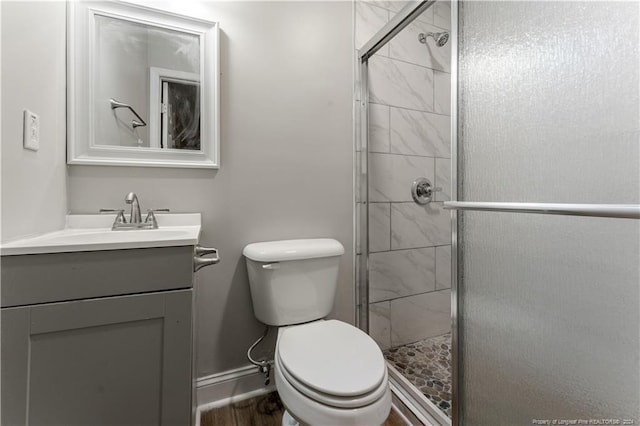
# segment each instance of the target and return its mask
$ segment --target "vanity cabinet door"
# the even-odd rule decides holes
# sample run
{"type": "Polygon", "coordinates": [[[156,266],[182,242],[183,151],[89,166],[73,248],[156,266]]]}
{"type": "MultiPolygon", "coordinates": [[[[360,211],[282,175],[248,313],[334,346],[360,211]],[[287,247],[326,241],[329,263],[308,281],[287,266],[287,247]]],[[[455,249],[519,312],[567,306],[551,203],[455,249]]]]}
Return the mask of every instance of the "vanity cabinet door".
{"type": "Polygon", "coordinates": [[[192,343],[191,330],[192,290],[175,291],[1,309],[2,426],[27,425],[119,425],[189,425],[191,421],[191,375],[192,343]]]}

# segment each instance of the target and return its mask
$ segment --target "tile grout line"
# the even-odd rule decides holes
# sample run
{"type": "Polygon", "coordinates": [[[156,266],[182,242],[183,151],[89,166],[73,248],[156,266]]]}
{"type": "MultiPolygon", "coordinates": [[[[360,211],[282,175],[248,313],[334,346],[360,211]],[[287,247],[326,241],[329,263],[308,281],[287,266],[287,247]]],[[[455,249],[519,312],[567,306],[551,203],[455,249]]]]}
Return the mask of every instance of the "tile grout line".
{"type": "Polygon", "coordinates": [[[403,106],[386,104],[378,102],[373,101],[369,101],[370,104],[385,106],[392,108],[400,109],[428,114],[437,115],[451,118],[451,115],[449,114],[440,113],[435,111],[430,111],[417,109],[403,106]]]}
{"type": "Polygon", "coordinates": [[[391,251],[393,247],[392,246],[392,240],[393,232],[392,223],[393,225],[392,216],[392,211],[393,209],[392,202],[389,202],[389,229],[390,227],[389,234],[389,251],[391,251]]]}
{"type": "Polygon", "coordinates": [[[452,245],[450,244],[439,244],[441,245],[425,246],[418,247],[404,248],[396,249],[383,251],[379,251],[371,252],[373,255],[373,253],[377,254],[384,253],[396,252],[414,250],[422,250],[432,248],[434,249],[440,247],[449,247],[452,245]]]}
{"type": "MultiPolygon", "coordinates": [[[[385,55],[381,54],[376,54],[374,56],[404,63],[409,65],[413,65],[422,68],[427,69],[432,71],[443,72],[441,73],[451,74],[451,71],[448,71],[441,69],[430,67],[412,62],[399,58],[385,55]]],[[[390,44],[390,42],[387,43],[390,44]]]]}
{"type": "MultiPolygon", "coordinates": [[[[395,69],[405,81],[408,76],[398,68],[393,62],[394,60],[398,63],[403,63],[416,66],[416,65],[407,63],[403,61],[393,59],[382,56],[379,56],[391,62],[385,67],[381,60],[377,62],[381,62],[380,67],[385,73],[384,77],[388,77],[388,74],[395,69]]],[[[407,109],[413,109],[418,111],[435,113],[435,109],[433,103],[433,92],[432,95],[432,104],[429,106],[424,106],[423,109],[404,107],[407,109]]],[[[431,87],[433,90],[433,83],[435,80],[435,73],[442,73],[447,74],[447,73],[429,68],[417,66],[424,70],[429,70],[431,74],[431,87]]],[[[407,87],[409,87],[412,92],[419,94],[422,101],[426,101],[426,98],[422,97],[423,93],[419,90],[417,90],[408,83],[407,87]]],[[[378,104],[383,104],[377,96],[372,96],[370,102],[378,104]]],[[[386,104],[390,106],[396,106],[388,103],[386,104]]],[[[445,113],[440,115],[446,115],[445,113]]],[[[372,70],[371,72],[375,74],[372,70]]]]}
{"type": "MultiPolygon", "coordinates": [[[[434,245],[428,246],[406,247],[391,249],[388,250],[370,251],[370,254],[377,253],[384,253],[400,251],[413,250],[417,250],[429,248],[445,247],[449,247],[452,245],[450,244],[436,244],[434,245]]],[[[375,203],[378,204],[388,204],[386,203],[375,203]]]]}
{"type": "MultiPolygon", "coordinates": [[[[434,246],[434,274],[435,288],[437,289],[438,285],[437,272],[437,250],[434,246]]],[[[434,178],[433,176],[434,187],[437,187],[437,181],[436,179],[437,175],[436,164],[436,160],[434,157],[434,178]]],[[[434,198],[436,198],[437,193],[434,193],[434,198]]]]}
{"type": "Polygon", "coordinates": [[[391,153],[391,131],[392,127],[391,120],[391,106],[389,105],[387,105],[388,113],[388,134],[389,140],[388,138],[389,151],[387,152],[391,153]]]}
{"type": "MultiPolygon", "coordinates": [[[[361,1],[358,3],[367,5],[387,12],[387,23],[390,19],[392,13],[394,15],[400,12],[400,10],[389,9],[375,3],[367,1],[361,1]]],[[[451,30],[435,24],[435,8],[428,8],[432,11],[433,18],[430,22],[428,19],[422,20],[422,14],[418,16],[415,20],[419,23],[429,25],[441,30],[449,31],[451,30]]]]}
{"type": "Polygon", "coordinates": [[[392,152],[372,151],[368,154],[382,154],[400,156],[412,157],[425,158],[437,158],[442,159],[451,160],[450,158],[434,156],[430,155],[407,154],[392,152]]]}
{"type": "Polygon", "coordinates": [[[400,296],[392,298],[379,300],[377,301],[371,302],[368,304],[373,304],[390,302],[402,299],[412,298],[411,297],[424,295],[441,292],[448,291],[452,289],[449,287],[446,288],[443,288],[439,289],[435,288],[434,290],[412,294],[400,296]]]}
{"type": "MultiPolygon", "coordinates": [[[[387,107],[388,109],[388,127],[387,131],[388,135],[388,143],[389,151],[379,151],[371,150],[371,146],[367,147],[369,148],[368,154],[381,154],[400,155],[414,157],[428,157],[448,159],[450,160],[450,158],[440,156],[436,155],[423,155],[412,153],[392,152],[391,147],[391,133],[392,128],[391,119],[391,108],[402,109],[410,111],[418,112],[440,116],[445,117],[451,117],[448,115],[446,115],[405,108],[392,106],[391,105],[368,102],[370,104],[387,107]]],[[[370,128],[372,124],[371,122],[370,128]]]]}
{"type": "Polygon", "coordinates": [[[392,324],[391,317],[392,319],[391,308],[391,303],[390,301],[386,301],[387,304],[388,302],[389,312],[389,336],[388,343],[390,347],[392,343],[392,324]]]}

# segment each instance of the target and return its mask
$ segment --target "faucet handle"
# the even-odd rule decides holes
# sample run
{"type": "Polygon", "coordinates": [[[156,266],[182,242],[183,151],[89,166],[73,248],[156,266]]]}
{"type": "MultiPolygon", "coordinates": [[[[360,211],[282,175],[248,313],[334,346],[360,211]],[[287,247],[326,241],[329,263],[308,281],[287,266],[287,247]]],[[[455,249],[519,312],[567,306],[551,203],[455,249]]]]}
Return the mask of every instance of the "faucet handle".
{"type": "Polygon", "coordinates": [[[124,209],[100,209],[98,213],[103,214],[116,213],[116,217],[114,223],[114,225],[120,223],[126,223],[126,218],[124,215],[124,209]]]}
{"type": "Polygon", "coordinates": [[[155,215],[156,212],[170,212],[170,209],[166,208],[161,208],[163,209],[148,209],[147,212],[147,217],[146,217],[144,222],[147,223],[151,222],[153,227],[153,229],[157,229],[158,227],[157,221],[155,215]]]}

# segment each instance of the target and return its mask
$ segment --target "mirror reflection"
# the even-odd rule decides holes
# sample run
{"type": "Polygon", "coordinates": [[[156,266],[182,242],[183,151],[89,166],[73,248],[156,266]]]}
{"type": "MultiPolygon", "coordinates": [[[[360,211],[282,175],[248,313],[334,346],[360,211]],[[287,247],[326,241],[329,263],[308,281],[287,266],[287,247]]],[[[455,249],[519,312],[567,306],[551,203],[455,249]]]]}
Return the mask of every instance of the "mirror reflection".
{"type": "Polygon", "coordinates": [[[197,35],[107,16],[95,15],[95,27],[94,54],[93,59],[95,75],[92,82],[94,94],[94,140],[96,145],[177,150],[201,150],[200,40],[197,35]]]}

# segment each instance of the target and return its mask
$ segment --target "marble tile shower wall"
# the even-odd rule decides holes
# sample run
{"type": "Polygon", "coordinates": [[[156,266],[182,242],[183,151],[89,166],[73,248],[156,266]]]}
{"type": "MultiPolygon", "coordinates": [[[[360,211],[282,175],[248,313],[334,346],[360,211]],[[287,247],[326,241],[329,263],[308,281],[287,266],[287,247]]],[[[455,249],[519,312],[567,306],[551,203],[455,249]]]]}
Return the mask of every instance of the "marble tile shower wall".
{"type": "MultiPolygon", "coordinates": [[[[443,202],[449,199],[451,163],[450,154],[450,62],[450,44],[438,48],[430,37],[426,45],[418,42],[419,32],[438,32],[450,29],[450,3],[442,0],[426,11],[369,60],[369,270],[370,286],[369,313],[371,334],[383,349],[417,341],[450,332],[450,262],[451,257],[449,212],[443,209],[443,202]],[[422,175],[444,190],[436,194],[435,201],[425,206],[414,204],[410,192],[411,183],[422,175]]],[[[398,1],[357,1],[355,5],[355,41],[357,50],[392,18],[408,2],[398,1]]]]}

